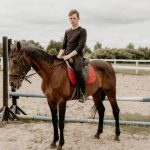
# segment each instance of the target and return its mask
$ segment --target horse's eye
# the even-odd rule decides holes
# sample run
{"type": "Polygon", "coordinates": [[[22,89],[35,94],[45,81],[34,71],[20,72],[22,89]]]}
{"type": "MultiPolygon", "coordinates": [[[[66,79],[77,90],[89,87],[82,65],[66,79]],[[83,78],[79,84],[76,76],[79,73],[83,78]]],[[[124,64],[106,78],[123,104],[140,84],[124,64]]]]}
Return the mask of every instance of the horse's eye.
{"type": "Polygon", "coordinates": [[[17,60],[13,60],[13,63],[16,64],[18,63],[17,60]]]}

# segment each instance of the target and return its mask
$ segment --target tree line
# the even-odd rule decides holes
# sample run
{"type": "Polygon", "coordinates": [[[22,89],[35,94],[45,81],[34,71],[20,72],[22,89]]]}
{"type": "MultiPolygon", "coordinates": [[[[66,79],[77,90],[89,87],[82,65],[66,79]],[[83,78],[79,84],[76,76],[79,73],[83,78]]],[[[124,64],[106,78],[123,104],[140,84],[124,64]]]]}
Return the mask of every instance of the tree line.
{"type": "MultiPolygon", "coordinates": [[[[142,60],[146,59],[150,59],[150,48],[148,47],[143,47],[135,48],[134,44],[133,43],[129,43],[125,48],[113,48],[103,47],[101,43],[97,41],[92,49],[86,45],[85,44],[84,53],[84,57],[92,58],[103,59],[131,59],[133,60],[138,59],[142,59],[142,60]]],[[[47,47],[46,47],[45,51],[49,52],[48,53],[57,55],[62,46],[63,42],[63,40],[60,41],[50,40],[47,47]]],[[[44,50],[44,47],[38,42],[36,42],[32,40],[22,40],[20,41],[23,46],[27,46],[36,47],[44,50]]],[[[2,45],[0,42],[0,55],[2,55],[2,45]]],[[[14,42],[16,42],[15,40],[14,42]]]]}

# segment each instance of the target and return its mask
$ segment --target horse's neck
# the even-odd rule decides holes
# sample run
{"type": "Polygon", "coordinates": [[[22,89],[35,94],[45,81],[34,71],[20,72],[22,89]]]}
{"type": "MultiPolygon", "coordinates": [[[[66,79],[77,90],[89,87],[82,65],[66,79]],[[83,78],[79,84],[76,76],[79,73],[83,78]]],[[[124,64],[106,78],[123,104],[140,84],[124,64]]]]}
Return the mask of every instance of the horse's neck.
{"type": "Polygon", "coordinates": [[[47,74],[46,73],[50,71],[50,64],[47,64],[49,63],[43,60],[38,59],[40,60],[36,59],[35,59],[33,60],[32,61],[31,65],[32,67],[43,80],[45,80],[47,78],[47,74]]]}
{"type": "Polygon", "coordinates": [[[61,62],[57,60],[54,60],[54,63],[53,61],[49,63],[48,62],[44,60],[36,59],[35,60],[33,59],[31,65],[33,68],[41,78],[45,81],[46,81],[46,82],[51,80],[51,76],[53,78],[54,75],[55,77],[56,80],[56,76],[55,75],[58,74],[59,77],[60,73],[62,73],[63,69],[62,65],[66,65],[63,63],[61,65],[61,62]],[[58,73],[56,73],[57,71],[58,73]]]}

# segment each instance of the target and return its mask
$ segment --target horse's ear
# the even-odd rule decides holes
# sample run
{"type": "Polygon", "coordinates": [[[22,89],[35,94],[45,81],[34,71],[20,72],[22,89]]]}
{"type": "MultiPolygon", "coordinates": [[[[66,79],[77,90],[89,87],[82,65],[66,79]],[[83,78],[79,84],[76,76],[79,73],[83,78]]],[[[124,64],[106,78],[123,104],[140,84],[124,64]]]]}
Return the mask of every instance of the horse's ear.
{"type": "Polygon", "coordinates": [[[21,49],[21,45],[19,41],[17,41],[17,50],[20,50],[21,49]]]}

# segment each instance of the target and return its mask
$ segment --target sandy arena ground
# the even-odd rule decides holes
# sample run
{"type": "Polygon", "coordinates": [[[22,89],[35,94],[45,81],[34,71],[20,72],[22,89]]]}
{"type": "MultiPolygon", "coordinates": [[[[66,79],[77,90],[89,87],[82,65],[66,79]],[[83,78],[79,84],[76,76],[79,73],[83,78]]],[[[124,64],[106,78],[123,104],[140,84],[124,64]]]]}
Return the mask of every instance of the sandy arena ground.
{"type": "MultiPolygon", "coordinates": [[[[121,141],[117,142],[113,140],[114,136],[114,126],[104,125],[104,132],[99,140],[94,139],[93,136],[97,129],[97,124],[83,124],[75,123],[77,124],[70,123],[66,123],[65,128],[65,141],[64,150],[112,150],[127,150],[125,149],[134,150],[139,150],[141,149],[146,150],[150,149],[150,135],[140,134],[132,134],[126,131],[122,132],[120,137],[121,141]]],[[[38,122],[25,123],[23,122],[9,122],[8,124],[4,123],[0,126],[0,150],[49,150],[51,141],[53,136],[52,123],[38,122]]],[[[117,96],[150,96],[150,76],[138,75],[129,75],[117,74],[117,96]]],[[[18,100],[18,104],[27,114],[42,115],[50,115],[49,107],[48,107],[46,99],[30,98],[21,98],[18,100]]],[[[93,105],[93,101],[87,101],[83,104],[76,101],[69,101],[67,105],[66,117],[83,118],[88,118],[92,116],[91,112],[91,108],[93,105]]],[[[145,116],[150,116],[150,103],[134,102],[123,102],[117,101],[122,115],[127,113],[132,114],[138,113],[145,116]]],[[[42,93],[40,88],[41,80],[36,74],[35,76],[31,78],[32,83],[31,86],[28,82],[24,82],[22,87],[19,91],[25,92],[29,92],[42,93]]],[[[109,102],[105,101],[104,104],[106,109],[105,114],[107,116],[112,116],[112,111],[109,102]]],[[[0,72],[0,95],[1,99],[0,104],[0,108],[2,105],[2,72],[0,72]]],[[[9,100],[9,104],[11,104],[11,100],[9,100]]]]}

